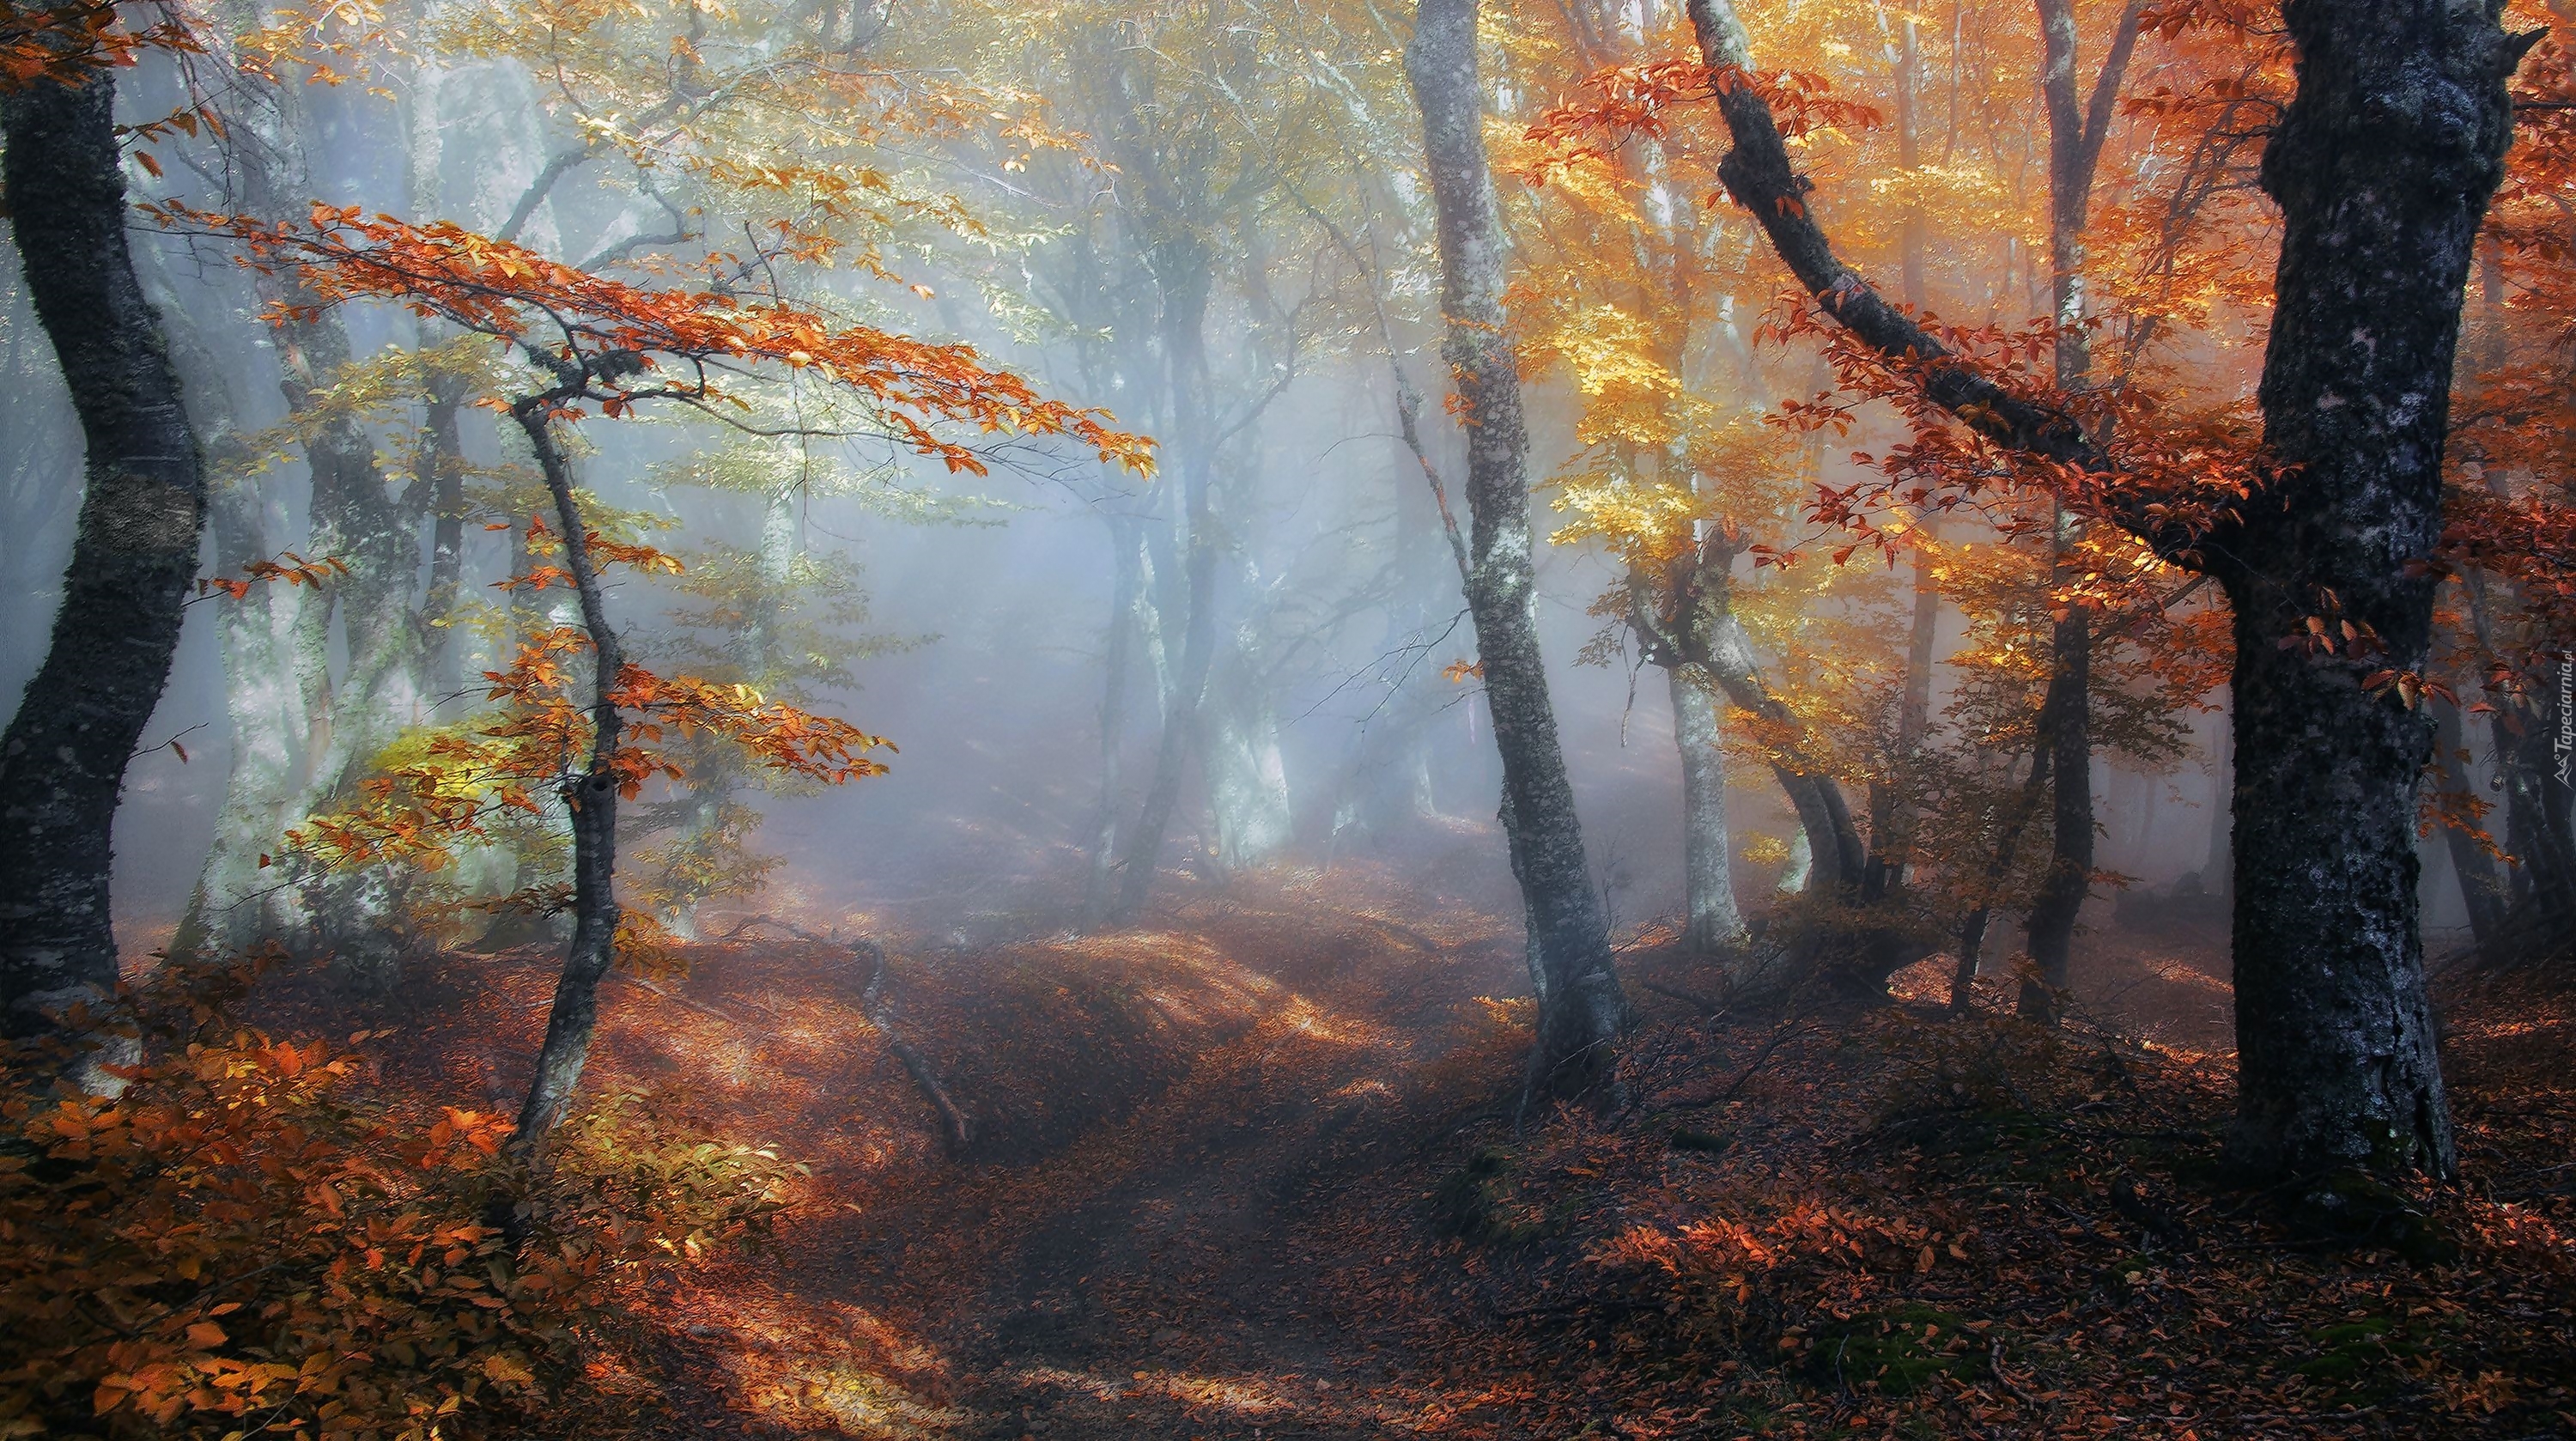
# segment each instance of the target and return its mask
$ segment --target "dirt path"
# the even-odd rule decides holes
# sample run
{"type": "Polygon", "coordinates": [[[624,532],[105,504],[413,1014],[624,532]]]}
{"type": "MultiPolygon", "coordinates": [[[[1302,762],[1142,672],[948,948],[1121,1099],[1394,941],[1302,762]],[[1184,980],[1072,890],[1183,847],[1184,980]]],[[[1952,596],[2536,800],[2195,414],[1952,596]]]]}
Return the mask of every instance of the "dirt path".
{"type": "MultiPolygon", "coordinates": [[[[798,1226],[782,1256],[725,1266],[705,1280],[727,1317],[703,1327],[690,1369],[724,1374],[728,1399],[796,1429],[859,1435],[1087,1438],[1261,1436],[1352,1438],[1402,1434],[1456,1407],[1407,1312],[1421,1311],[1422,1190],[1443,1138],[1481,1109],[1510,1074],[1510,1043],[1487,996],[1511,986],[1520,957],[1489,918],[1461,910],[1399,924],[1290,897],[1185,909],[1158,945],[1224,971],[1226,993],[1253,998],[1235,1015],[1203,1019],[1211,1042],[1177,1079],[1128,1112],[1031,1161],[933,1165],[798,1226]]],[[[1190,1008],[1149,990],[1138,998],[1164,1015],[1190,1008]]]]}

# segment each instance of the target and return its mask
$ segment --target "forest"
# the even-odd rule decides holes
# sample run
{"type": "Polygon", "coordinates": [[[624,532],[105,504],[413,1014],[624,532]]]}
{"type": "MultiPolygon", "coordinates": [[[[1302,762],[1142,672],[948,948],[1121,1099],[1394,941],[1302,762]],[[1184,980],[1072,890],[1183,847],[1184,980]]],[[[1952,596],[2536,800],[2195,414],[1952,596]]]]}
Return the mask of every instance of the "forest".
{"type": "Polygon", "coordinates": [[[0,692],[0,1438],[1435,1438],[2576,1437],[2576,4],[2477,0],[0,0],[0,692]]]}

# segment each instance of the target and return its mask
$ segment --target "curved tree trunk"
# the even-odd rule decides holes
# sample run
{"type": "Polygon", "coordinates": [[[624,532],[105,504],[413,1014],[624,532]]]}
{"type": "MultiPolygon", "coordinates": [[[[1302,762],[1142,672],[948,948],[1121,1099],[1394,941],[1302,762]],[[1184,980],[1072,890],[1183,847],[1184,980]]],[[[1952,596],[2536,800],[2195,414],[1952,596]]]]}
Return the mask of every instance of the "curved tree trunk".
{"type": "Polygon", "coordinates": [[[597,988],[612,965],[619,909],[614,890],[619,783],[613,764],[623,725],[611,691],[623,666],[621,643],[607,619],[601,586],[587,547],[587,532],[567,467],[551,436],[549,416],[557,396],[546,394],[516,402],[511,414],[529,441],[556,511],[565,557],[594,653],[591,712],[594,734],[586,769],[564,787],[574,846],[574,930],[551,1003],[544,1038],[512,1144],[522,1154],[533,1154],[565,1115],[584,1069],[597,1022],[597,988]]]}
{"type": "MultiPolygon", "coordinates": [[[[1798,816],[1811,853],[1811,872],[1805,889],[1822,894],[1840,894],[1857,885],[1866,863],[1866,850],[1838,780],[1794,743],[1777,749],[1772,769],[1798,816]]],[[[1805,726],[1767,686],[1742,623],[1724,605],[1723,586],[1712,588],[1713,606],[1702,663],[1737,706],[1793,736],[1804,738],[1805,726]]]]}
{"type": "MultiPolygon", "coordinates": [[[[110,906],[112,831],[125,768],[167,682],[207,508],[201,459],[159,325],[136,277],[126,239],[125,192],[113,119],[114,80],[101,71],[72,86],[40,77],[0,97],[6,148],[0,179],[33,306],[56,352],[86,440],[84,491],[74,546],[45,661],[27,685],[0,746],[0,1026],[18,1036],[50,1030],[66,1005],[110,1009],[119,973],[110,906]]],[[[113,1080],[91,1066],[82,1079],[95,1089],[113,1080]]]]}
{"type": "Polygon", "coordinates": [[[1504,825],[1529,924],[1533,980],[1541,1005],[1528,1089],[1533,1094],[1584,1095],[1606,1086],[1626,1011],[1561,752],[1537,635],[1526,469],[1527,438],[1515,359],[1506,338],[1504,238],[1483,137],[1476,48],[1477,0],[1424,0],[1404,60],[1424,127],[1443,279],[1444,351],[1465,413],[1471,529],[1466,586],[1486,696],[1505,776],[1504,825]]]}
{"type": "MultiPolygon", "coordinates": [[[[2115,493],[2112,513],[2163,554],[2193,553],[2225,587],[2235,613],[2234,934],[2240,1085],[2235,1151],[2251,1168],[2296,1174],[2350,1166],[2451,1174],[2456,1158],[2424,991],[2414,849],[2415,790],[2432,739],[2425,717],[2362,683],[2372,671],[2420,669],[2429,650],[2432,586],[2425,560],[2439,534],[2439,474],[2462,300],[2474,242],[2512,134],[2508,78],[2538,34],[2508,38],[2495,0],[2287,0],[2283,15],[2300,55],[2299,89],[2264,155],[2263,182],[2285,215],[2275,307],[2260,396],[2277,483],[2215,535],[2115,493]],[[2364,657],[2281,648],[2323,606],[2371,627],[2380,649],[2364,657]]],[[[1864,345],[1919,367],[1925,396],[1997,443],[2101,472],[2115,468],[2068,415],[2004,393],[1905,318],[1837,258],[1803,191],[1766,101],[1740,84],[1719,97],[1734,144],[1719,173],[1811,295],[1864,345]]],[[[1748,65],[1749,42],[1731,0],[1687,0],[1704,57],[1716,67],[1748,65]]]]}

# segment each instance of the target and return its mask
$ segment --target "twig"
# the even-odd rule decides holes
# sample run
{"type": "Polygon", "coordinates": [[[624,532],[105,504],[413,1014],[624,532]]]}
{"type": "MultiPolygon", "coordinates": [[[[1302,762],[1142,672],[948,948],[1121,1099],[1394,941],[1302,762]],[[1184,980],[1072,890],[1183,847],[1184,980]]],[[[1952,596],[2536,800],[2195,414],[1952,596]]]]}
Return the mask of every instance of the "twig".
{"type": "Polygon", "coordinates": [[[2013,1380],[2005,1370],[2003,1358],[2004,1343],[2000,1335],[1990,1338],[1989,1362],[1991,1372],[2001,1386],[2017,1399],[2034,1407],[2039,1405],[2038,1399],[2013,1380]]]}
{"type": "Polygon", "coordinates": [[[1713,1095],[1660,1108],[1649,1114],[1668,1114],[1672,1112],[1701,1109],[1733,1100],[1773,1054],[1787,1042],[1819,1029],[1800,1016],[1783,1022],[1741,1068],[1724,1088],[1713,1095]]]}
{"type": "Polygon", "coordinates": [[[1707,996],[1650,980],[1639,982],[1643,989],[1681,1001],[1694,1007],[1705,1017],[1715,1017],[1725,1014],[1728,1008],[1724,1003],[1707,996]]]}
{"type": "Polygon", "coordinates": [[[644,977],[624,972],[611,972],[617,977],[665,1000],[734,1025],[741,1025],[739,1018],[715,1006],[695,1000],[664,987],[644,977]]]}

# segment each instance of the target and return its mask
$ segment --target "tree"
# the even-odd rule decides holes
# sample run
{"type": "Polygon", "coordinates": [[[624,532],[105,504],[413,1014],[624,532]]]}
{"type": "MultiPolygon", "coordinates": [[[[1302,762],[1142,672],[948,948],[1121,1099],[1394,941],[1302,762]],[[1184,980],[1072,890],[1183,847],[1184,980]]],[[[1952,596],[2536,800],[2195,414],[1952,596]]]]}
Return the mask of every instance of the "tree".
{"type": "MultiPolygon", "coordinates": [[[[439,845],[438,830],[472,830],[488,805],[527,809],[532,778],[551,776],[572,825],[574,926],[514,1144],[532,1152],[564,1115],[585,1064],[596,1022],[598,986],[614,962],[626,921],[615,895],[618,808],[658,772],[678,780],[677,767],[638,746],[667,727],[721,733],[771,766],[834,782],[877,773],[879,738],[769,702],[747,687],[718,687],[683,676],[668,681],[626,661],[599,579],[602,564],[671,565],[648,547],[612,544],[590,527],[555,430],[592,409],[615,419],[652,400],[709,411],[729,398],[721,378],[766,365],[811,374],[856,396],[886,436],[957,471],[986,468],[971,443],[941,430],[1069,437],[1108,461],[1147,466],[1148,443],[1109,428],[1098,414],[1040,397],[1014,375],[985,368],[969,346],[928,344],[861,325],[839,326],[775,297],[745,302],[726,287],[649,289],[601,278],[445,222],[422,226],[317,204],[308,223],[275,225],[167,204],[155,210],[168,223],[242,243],[256,262],[290,271],[316,306],[382,298],[518,346],[545,381],[507,403],[546,484],[565,565],[532,569],[524,584],[569,583],[579,601],[581,624],[538,637],[508,672],[491,674],[495,697],[516,699],[523,710],[484,730],[484,747],[453,747],[497,794],[451,802],[439,767],[378,781],[370,789],[396,807],[390,819],[331,823],[324,841],[347,864],[439,845]],[[586,650],[591,658],[586,697],[570,699],[557,657],[586,650]]],[[[712,279],[731,283],[740,277],[711,262],[712,279]]]]}
{"type": "MultiPolygon", "coordinates": [[[[2046,53],[2041,83],[2050,126],[2050,253],[2055,383],[2061,391],[2078,392],[2092,381],[2083,236],[2097,169],[2146,0],[2129,0],[2122,11],[2085,104],[2078,108],[2077,17],[2072,0],[2036,0],[2046,53]]],[[[2094,618],[2086,599],[2069,595],[2053,629],[2049,733],[2052,807],[2050,865],[2025,923],[2035,972],[2021,989],[2020,1008],[2025,1016],[2054,1023],[2058,996],[2067,989],[2073,932],[2094,880],[2094,824],[2089,697],[2094,618]]],[[[2053,535],[2059,586],[2076,579],[2070,565],[2075,519],[2060,506],[2053,535]]]]}
{"type": "Polygon", "coordinates": [[[2451,1173],[2455,1154],[2424,989],[2414,846],[2417,779],[2430,752],[2430,723],[2396,681],[2421,674],[2430,643],[2433,550],[2440,535],[2440,468],[2461,302],[2478,230],[2512,132],[2507,80],[2536,36],[2508,37],[2499,4],[2289,3],[2283,12],[2299,54],[2299,89],[2265,153],[2262,177],[2286,222],[2261,397],[2266,435],[2261,483],[2238,505],[2200,511],[2122,469],[2065,409],[2011,394],[1899,313],[1838,259],[1807,201],[1760,88],[1745,82],[1750,44],[1729,0],[1691,0],[1693,25],[1735,148],[1720,173],[1818,305],[1861,345],[1915,375],[1926,400],[1961,416],[1980,438],[2085,478],[2097,513],[2219,580],[2233,606],[2237,839],[2234,915],[2240,1084],[2235,1150],[2249,1164],[2299,1175],[2353,1166],[2451,1173]],[[2370,347],[2349,344],[2355,325],[2371,331],[2370,347]]]}
{"type": "MultiPolygon", "coordinates": [[[[43,666],[29,683],[0,745],[0,1024],[21,1037],[57,1026],[66,1010],[85,1009],[101,1024],[114,1005],[119,963],[110,910],[111,834],[124,774],[170,670],[207,508],[201,456],[155,314],[138,283],[125,236],[125,189],[114,112],[114,50],[26,73],[11,65],[0,100],[7,155],[0,177],[28,288],[66,379],[86,442],[82,507],[65,589],[43,666]]],[[[114,1079],[98,1067],[129,1055],[130,1043],[110,1040],[79,1072],[88,1089],[114,1090],[114,1079]]],[[[31,44],[58,58],[97,31],[41,33],[31,44]]],[[[113,7],[99,6],[90,16],[113,28],[113,7]]]]}
{"type": "Polygon", "coordinates": [[[1502,824],[1527,915],[1532,980],[1539,999],[1538,1031],[1529,1067],[1529,1093],[1581,1096],[1605,1087],[1626,1013],[1560,747],[1535,625],[1525,426],[1516,361],[1506,334],[1504,237],[1483,137],[1476,34],[1478,0],[1424,0],[1406,54],[1406,68],[1423,121],[1427,172],[1435,203],[1446,331],[1443,345],[1466,432],[1469,565],[1465,590],[1476,633],[1478,662],[1504,772],[1502,824]]]}

